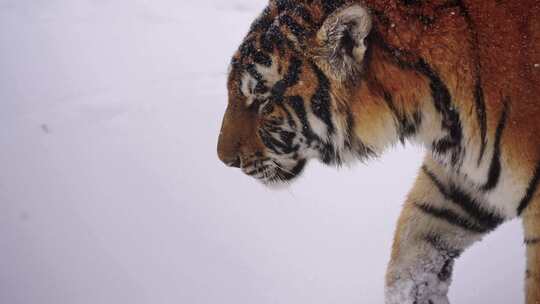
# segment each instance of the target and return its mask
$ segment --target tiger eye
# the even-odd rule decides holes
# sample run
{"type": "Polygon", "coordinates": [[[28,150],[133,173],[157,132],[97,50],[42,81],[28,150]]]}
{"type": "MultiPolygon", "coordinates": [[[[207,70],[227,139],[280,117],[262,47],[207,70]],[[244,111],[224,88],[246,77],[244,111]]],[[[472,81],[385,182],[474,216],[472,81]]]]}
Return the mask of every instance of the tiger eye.
{"type": "Polygon", "coordinates": [[[265,85],[260,82],[255,86],[254,93],[257,94],[264,94],[268,92],[269,90],[265,85]]]}

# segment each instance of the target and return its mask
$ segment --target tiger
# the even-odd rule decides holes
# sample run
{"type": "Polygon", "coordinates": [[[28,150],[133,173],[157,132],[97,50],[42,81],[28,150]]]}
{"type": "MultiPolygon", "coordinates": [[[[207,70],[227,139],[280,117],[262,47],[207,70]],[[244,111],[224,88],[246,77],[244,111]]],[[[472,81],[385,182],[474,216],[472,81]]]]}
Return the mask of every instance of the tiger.
{"type": "Polygon", "coordinates": [[[359,160],[365,162],[377,157],[393,145],[411,143],[423,146],[426,154],[413,186],[406,198],[398,221],[385,278],[385,304],[449,304],[448,294],[454,263],[464,251],[504,222],[514,218],[522,218],[526,248],[525,299],[527,304],[540,303],[540,122],[540,5],[540,0],[332,0],[271,0],[255,20],[231,60],[227,78],[228,100],[217,145],[218,158],[228,166],[236,168],[269,186],[289,184],[302,173],[307,162],[312,159],[337,167],[359,160]]]}

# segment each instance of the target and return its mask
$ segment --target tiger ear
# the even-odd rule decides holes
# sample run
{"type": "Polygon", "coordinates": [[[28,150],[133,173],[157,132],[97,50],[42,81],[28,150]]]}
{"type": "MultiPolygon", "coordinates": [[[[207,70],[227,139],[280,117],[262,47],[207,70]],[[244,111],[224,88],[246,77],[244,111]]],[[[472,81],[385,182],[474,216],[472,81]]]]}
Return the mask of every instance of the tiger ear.
{"type": "Polygon", "coordinates": [[[327,18],[319,30],[316,38],[320,49],[317,59],[318,64],[337,80],[342,81],[354,77],[362,68],[362,64],[367,48],[365,40],[369,33],[372,25],[370,16],[367,10],[358,4],[354,4],[338,10],[327,18]]]}

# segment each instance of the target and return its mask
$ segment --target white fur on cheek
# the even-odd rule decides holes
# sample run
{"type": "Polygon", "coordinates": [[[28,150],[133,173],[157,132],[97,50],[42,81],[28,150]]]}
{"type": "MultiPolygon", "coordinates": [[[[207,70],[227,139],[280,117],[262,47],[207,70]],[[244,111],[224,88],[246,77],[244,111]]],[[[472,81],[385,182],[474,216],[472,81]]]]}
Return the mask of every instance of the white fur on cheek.
{"type": "Polygon", "coordinates": [[[246,101],[246,105],[248,106],[252,104],[254,100],[253,91],[255,86],[257,82],[249,73],[244,73],[241,80],[241,84],[240,88],[243,95],[247,97],[246,101]]]}
{"type": "Polygon", "coordinates": [[[308,116],[308,120],[311,127],[314,133],[318,135],[318,136],[322,138],[326,138],[328,133],[327,130],[328,129],[326,124],[321,121],[318,117],[311,113],[309,113],[308,116]]]}
{"type": "Polygon", "coordinates": [[[262,76],[265,81],[265,85],[270,86],[270,87],[274,85],[280,80],[280,76],[278,72],[278,65],[274,62],[276,62],[273,57],[272,60],[272,65],[268,67],[264,66],[260,64],[256,64],[256,69],[262,76]]]}
{"type": "MultiPolygon", "coordinates": [[[[251,74],[246,72],[243,75],[241,79],[241,86],[240,86],[242,94],[247,97],[246,101],[246,105],[250,106],[256,98],[254,91],[259,81],[252,76],[251,74]]],[[[278,68],[277,64],[272,64],[271,66],[267,67],[260,64],[255,64],[255,68],[257,72],[261,75],[263,80],[263,84],[268,87],[272,86],[280,80],[280,76],[278,72],[278,68]]],[[[265,93],[258,97],[263,98],[268,97],[269,93],[265,93]]],[[[271,62],[275,62],[273,58],[271,62]]]]}

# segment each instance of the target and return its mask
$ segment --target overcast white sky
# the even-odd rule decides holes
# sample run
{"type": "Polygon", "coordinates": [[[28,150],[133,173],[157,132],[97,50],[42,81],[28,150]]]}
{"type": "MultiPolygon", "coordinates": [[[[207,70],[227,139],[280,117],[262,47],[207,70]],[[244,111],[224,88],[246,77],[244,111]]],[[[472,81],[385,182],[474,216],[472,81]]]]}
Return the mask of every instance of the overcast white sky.
{"type": "MultiPolygon", "coordinates": [[[[286,191],[272,192],[244,175],[221,164],[216,155],[216,140],[226,103],[225,74],[230,57],[265,0],[0,0],[0,263],[0,303],[21,304],[174,303],[199,304],[228,303],[240,304],[313,303],[383,303],[383,279],[395,223],[403,200],[420,164],[422,152],[414,147],[398,148],[373,163],[337,171],[311,162],[303,178],[286,191]]],[[[524,252],[519,221],[512,221],[464,254],[457,262],[451,293],[452,303],[519,303],[523,301],[524,252]]]]}

